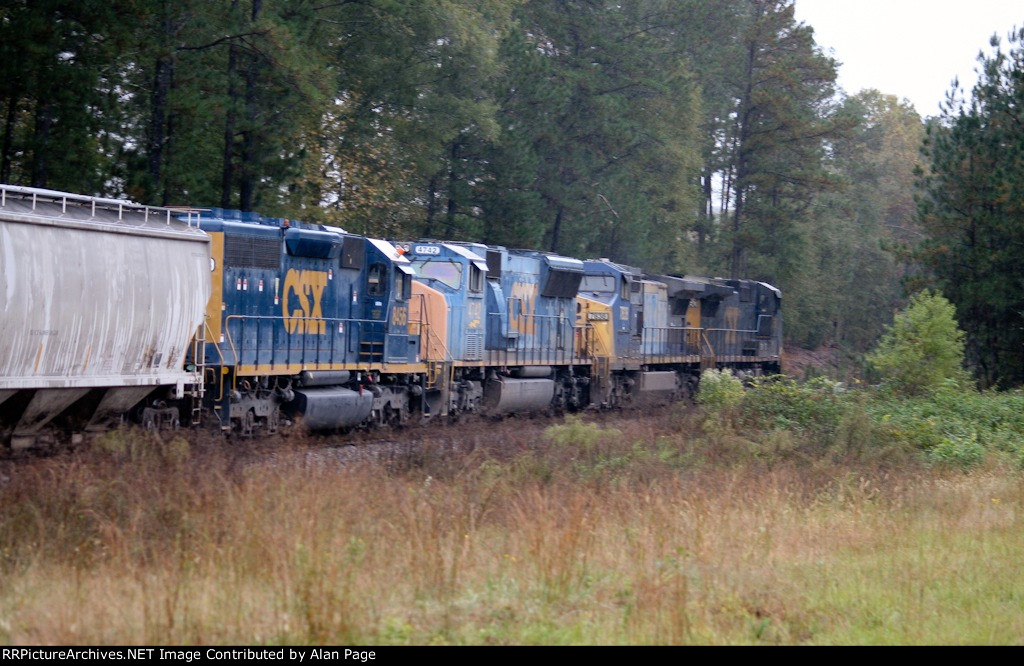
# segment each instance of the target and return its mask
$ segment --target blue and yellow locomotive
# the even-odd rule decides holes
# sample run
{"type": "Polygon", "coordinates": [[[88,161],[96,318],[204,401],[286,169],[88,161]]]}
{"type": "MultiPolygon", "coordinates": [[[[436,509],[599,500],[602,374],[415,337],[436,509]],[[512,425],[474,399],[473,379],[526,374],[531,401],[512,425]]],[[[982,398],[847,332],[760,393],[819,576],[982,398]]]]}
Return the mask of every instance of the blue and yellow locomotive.
{"type": "Polygon", "coordinates": [[[444,379],[437,387],[438,401],[432,401],[444,414],[484,409],[492,414],[582,405],[586,374],[577,372],[586,366],[575,340],[575,299],[582,273],[582,262],[567,257],[481,245],[422,241],[400,244],[415,268],[417,283],[444,295],[447,337],[444,347],[426,359],[443,369],[444,379]]]}
{"type": "Polygon", "coordinates": [[[406,418],[424,387],[418,330],[410,330],[409,311],[414,270],[390,243],[348,234],[322,226],[217,209],[202,212],[198,226],[210,236],[213,292],[208,305],[202,358],[194,361],[205,369],[204,401],[223,425],[249,435],[258,428],[274,432],[283,416],[302,419],[310,429],[336,429],[372,421],[393,422],[406,418]]]}
{"type": "Polygon", "coordinates": [[[653,274],[604,259],[583,261],[555,254],[474,243],[430,241],[394,243],[346,233],[341,229],[220,209],[168,209],[29,188],[0,186],[0,249],[5,257],[3,339],[0,343],[0,437],[4,446],[28,445],[50,425],[88,430],[128,413],[150,427],[200,421],[206,415],[222,428],[246,435],[277,430],[283,423],[300,422],[312,430],[334,430],[374,424],[399,424],[413,417],[479,412],[497,414],[621,405],[641,397],[674,398],[692,391],[703,368],[732,368],[741,373],[774,373],[780,370],[782,330],[781,292],[764,282],[653,274]],[[100,275],[105,256],[117,257],[116,277],[88,288],[60,273],[63,264],[77,275],[100,275]],[[38,266],[49,267],[37,280],[22,279],[38,266]]]}
{"type": "Polygon", "coordinates": [[[604,259],[584,261],[555,254],[470,243],[427,240],[397,243],[351,235],[338,229],[214,208],[200,214],[197,225],[211,237],[213,289],[207,312],[202,358],[194,360],[204,373],[203,402],[222,426],[247,435],[260,430],[272,432],[284,421],[299,421],[314,431],[403,422],[411,417],[480,412],[494,414],[623,405],[645,396],[671,400],[693,390],[703,368],[726,367],[753,374],[778,371],[781,352],[780,293],[772,286],[750,281],[654,275],[604,259]]]}

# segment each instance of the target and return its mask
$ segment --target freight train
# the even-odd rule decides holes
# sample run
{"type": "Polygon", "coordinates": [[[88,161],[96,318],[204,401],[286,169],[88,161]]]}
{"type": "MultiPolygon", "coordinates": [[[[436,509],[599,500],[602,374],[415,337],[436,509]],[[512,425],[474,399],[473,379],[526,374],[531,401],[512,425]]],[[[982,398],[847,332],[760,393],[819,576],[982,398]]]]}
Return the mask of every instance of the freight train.
{"type": "Polygon", "coordinates": [[[129,420],[157,429],[206,422],[242,436],[274,432],[288,423],[328,431],[475,412],[494,414],[626,405],[644,397],[671,399],[690,394],[705,368],[731,368],[742,374],[771,374],[780,371],[782,322],[780,290],[763,282],[652,274],[605,259],[581,260],[549,253],[471,243],[425,240],[402,242],[368,238],[325,226],[222,209],[164,208],[40,189],[0,185],[0,304],[0,443],[7,447],[29,447],[60,433],[83,434],[129,420]]]}

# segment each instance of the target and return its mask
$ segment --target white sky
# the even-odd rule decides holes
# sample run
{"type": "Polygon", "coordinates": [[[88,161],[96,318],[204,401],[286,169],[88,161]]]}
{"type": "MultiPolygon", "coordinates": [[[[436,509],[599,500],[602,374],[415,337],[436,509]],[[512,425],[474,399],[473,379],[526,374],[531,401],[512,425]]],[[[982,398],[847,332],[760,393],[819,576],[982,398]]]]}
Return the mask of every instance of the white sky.
{"type": "Polygon", "coordinates": [[[990,54],[989,38],[995,33],[1001,37],[1006,51],[1007,35],[1015,26],[1024,27],[1024,0],[796,0],[796,18],[814,28],[816,42],[840,63],[838,84],[851,95],[869,87],[910,100],[920,115],[930,116],[939,114],[939,103],[944,100],[954,77],[959,77],[960,85],[968,94],[976,81],[977,54],[981,51],[990,54]]]}

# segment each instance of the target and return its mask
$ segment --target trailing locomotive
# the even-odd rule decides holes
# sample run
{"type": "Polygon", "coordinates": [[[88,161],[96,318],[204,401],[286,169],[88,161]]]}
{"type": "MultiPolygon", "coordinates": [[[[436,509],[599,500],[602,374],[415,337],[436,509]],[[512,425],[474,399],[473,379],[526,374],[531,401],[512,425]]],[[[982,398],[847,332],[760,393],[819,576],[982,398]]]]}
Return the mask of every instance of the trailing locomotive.
{"type": "Polygon", "coordinates": [[[443,295],[447,311],[445,327],[449,333],[442,347],[425,359],[442,369],[445,379],[440,386],[442,413],[485,410],[493,414],[544,409],[549,407],[574,408],[584,404],[589,369],[575,338],[575,301],[584,263],[567,257],[479,245],[423,241],[401,244],[402,252],[412,261],[418,283],[443,295]]]}
{"type": "Polygon", "coordinates": [[[478,411],[493,414],[622,405],[646,395],[673,399],[691,391],[704,367],[728,367],[750,374],[777,373],[781,354],[781,295],[774,287],[753,281],[653,275],[603,259],[584,261],[554,254],[469,243],[426,241],[394,243],[346,233],[340,229],[219,209],[166,209],[33,189],[0,186],[0,258],[4,263],[2,340],[0,347],[0,435],[7,446],[31,442],[49,424],[81,432],[127,413],[152,427],[205,420],[245,436],[297,422],[313,430],[332,430],[478,411]]]}

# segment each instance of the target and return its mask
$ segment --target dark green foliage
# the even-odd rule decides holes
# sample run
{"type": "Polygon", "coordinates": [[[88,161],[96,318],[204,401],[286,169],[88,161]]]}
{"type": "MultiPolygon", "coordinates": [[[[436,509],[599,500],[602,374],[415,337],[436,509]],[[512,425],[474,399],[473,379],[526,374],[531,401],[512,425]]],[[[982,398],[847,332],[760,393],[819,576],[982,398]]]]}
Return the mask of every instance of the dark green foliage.
{"type": "Polygon", "coordinates": [[[721,241],[722,265],[732,277],[748,277],[783,283],[798,276],[803,269],[811,228],[802,223],[813,194],[831,187],[830,176],[824,169],[825,142],[838,136],[843,126],[837,123],[829,106],[834,93],[836,62],[822,54],[814,42],[812,28],[795,22],[790,0],[748,0],[741,4],[742,18],[738,32],[740,65],[726,80],[735,103],[723,138],[725,197],[731,197],[721,221],[721,241]]]}
{"type": "Polygon", "coordinates": [[[850,243],[849,215],[829,216],[820,201],[844,190],[843,176],[830,164],[830,150],[845,140],[861,119],[838,105],[834,99],[836,64],[814,43],[812,27],[795,22],[793,4],[787,0],[745,0],[717,8],[731,27],[731,37],[715,48],[722,61],[707,68],[712,77],[701,80],[717,96],[708,102],[703,173],[703,205],[695,236],[704,265],[715,274],[758,279],[778,284],[786,295],[787,335],[801,344],[815,346],[833,338],[835,317],[831,305],[841,288],[831,288],[838,267],[829,260],[833,247],[850,243]]]}
{"type": "Polygon", "coordinates": [[[786,377],[772,377],[758,380],[744,395],[742,403],[743,422],[750,427],[763,430],[780,429],[791,429],[799,432],[810,433],[826,438],[834,434],[851,403],[845,390],[840,384],[824,378],[817,378],[802,384],[786,377]]]}
{"type": "Polygon", "coordinates": [[[742,450],[769,464],[789,459],[806,462],[819,459],[825,453],[832,458],[905,464],[910,454],[931,465],[966,469],[978,466],[988,457],[1024,468],[1024,393],[982,393],[948,384],[930,394],[910,398],[890,392],[867,388],[852,388],[820,377],[803,383],[784,377],[759,378],[738,397],[732,396],[727,403],[715,398],[722,395],[721,377],[711,376],[719,381],[708,392],[709,400],[703,400],[703,436],[734,452],[742,450]]]}
{"type": "Polygon", "coordinates": [[[1024,466],[1024,396],[1018,392],[1003,393],[945,390],[924,398],[875,400],[869,404],[869,412],[887,439],[904,442],[920,450],[931,463],[965,468],[979,464],[986,453],[1002,456],[1016,466],[1024,466]]]}
{"type": "Polygon", "coordinates": [[[119,72],[121,51],[132,40],[120,15],[133,9],[131,1],[63,0],[44,0],[25,2],[6,0],[0,4],[0,164],[0,181],[44,187],[99,190],[113,167],[113,145],[120,128],[119,72]]]}
{"type": "Polygon", "coordinates": [[[555,0],[533,0],[516,11],[517,27],[503,44],[504,75],[494,89],[502,136],[484,146],[488,174],[476,187],[486,241],[526,245],[569,254],[610,256],[656,268],[678,266],[686,251],[683,236],[691,226],[696,191],[691,177],[696,168],[697,85],[682,55],[676,51],[667,24],[681,22],[682,9],[655,2],[638,3],[643,9],[610,2],[555,0]]]}
{"type": "Polygon", "coordinates": [[[942,117],[929,126],[926,147],[930,170],[922,175],[919,220],[929,238],[917,249],[917,257],[930,272],[931,278],[955,306],[967,334],[967,360],[985,386],[1013,386],[1024,382],[1024,274],[1020,269],[1024,244],[1024,29],[1011,36],[1009,52],[1004,52],[993,38],[994,53],[981,59],[981,76],[968,101],[951,95],[942,117]]]}
{"type": "Polygon", "coordinates": [[[792,0],[438,0],[421,1],[200,0],[0,0],[0,180],[166,204],[236,207],[342,226],[352,232],[402,239],[429,236],[528,247],[585,257],[604,256],[659,272],[733,274],[775,282],[787,293],[787,325],[801,343],[829,341],[834,321],[853,346],[864,347],[891,308],[896,267],[882,251],[881,215],[889,225],[891,205],[865,193],[895,190],[877,186],[889,164],[858,171],[865,155],[886,153],[875,144],[877,109],[840,108],[833,98],[836,65],[814,42],[812,28],[795,22],[792,0]]]}

